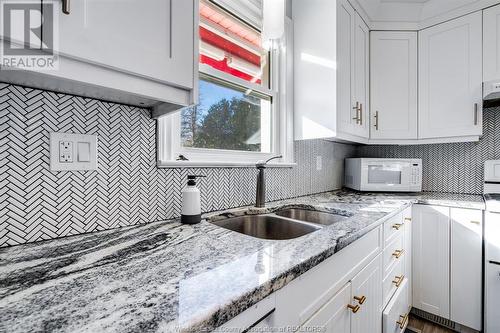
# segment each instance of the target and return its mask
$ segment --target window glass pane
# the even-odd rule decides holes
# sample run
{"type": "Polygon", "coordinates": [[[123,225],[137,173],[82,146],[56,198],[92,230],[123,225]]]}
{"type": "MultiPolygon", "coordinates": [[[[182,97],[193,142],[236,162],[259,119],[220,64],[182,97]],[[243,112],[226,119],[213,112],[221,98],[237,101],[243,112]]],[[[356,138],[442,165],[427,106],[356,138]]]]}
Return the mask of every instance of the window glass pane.
{"type": "Polygon", "coordinates": [[[200,38],[200,63],[208,65],[216,69],[247,81],[265,86],[269,89],[269,61],[268,52],[262,48],[261,33],[217,6],[205,0],[200,0],[200,26],[199,30],[200,38]]]}
{"type": "Polygon", "coordinates": [[[183,109],[181,113],[181,142],[184,147],[264,152],[271,152],[271,101],[269,97],[258,95],[243,88],[227,84],[213,78],[203,77],[199,86],[199,105],[183,109]]]}

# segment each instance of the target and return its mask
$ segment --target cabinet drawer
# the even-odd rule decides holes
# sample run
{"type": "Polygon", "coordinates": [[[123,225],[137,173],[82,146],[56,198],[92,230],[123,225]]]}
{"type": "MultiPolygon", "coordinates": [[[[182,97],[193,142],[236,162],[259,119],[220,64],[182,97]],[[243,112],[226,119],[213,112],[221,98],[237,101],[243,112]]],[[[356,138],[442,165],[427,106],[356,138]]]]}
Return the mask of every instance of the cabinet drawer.
{"type": "Polygon", "coordinates": [[[403,261],[398,261],[393,268],[385,278],[383,281],[383,305],[387,304],[391,298],[394,293],[401,287],[404,277],[404,268],[403,261]]]}
{"type": "Polygon", "coordinates": [[[408,281],[409,280],[405,279],[396,293],[393,298],[387,306],[383,312],[383,333],[397,333],[404,332],[408,323],[408,317],[410,308],[408,300],[408,281]]]}
{"type": "Polygon", "coordinates": [[[386,278],[393,268],[399,261],[403,261],[405,256],[404,234],[402,234],[397,237],[384,249],[383,254],[383,266],[384,268],[383,273],[383,277],[386,278]]]}
{"type": "Polygon", "coordinates": [[[399,235],[403,234],[403,215],[402,213],[398,213],[398,214],[394,216],[388,220],[384,222],[384,248],[386,247],[399,235]]]}

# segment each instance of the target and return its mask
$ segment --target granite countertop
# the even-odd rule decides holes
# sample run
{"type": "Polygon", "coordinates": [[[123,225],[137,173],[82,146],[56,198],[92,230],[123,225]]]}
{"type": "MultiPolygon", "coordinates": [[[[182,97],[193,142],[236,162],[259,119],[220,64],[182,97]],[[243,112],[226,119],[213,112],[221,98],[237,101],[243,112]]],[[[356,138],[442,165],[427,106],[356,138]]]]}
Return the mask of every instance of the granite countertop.
{"type": "MultiPolygon", "coordinates": [[[[270,203],[265,210],[243,208],[232,210],[224,215],[234,215],[272,211],[285,205],[313,208],[349,216],[344,220],[302,237],[284,241],[261,240],[224,229],[203,221],[195,226],[181,225],[177,220],[160,222],[0,249],[0,331],[17,332],[53,331],[60,332],[158,332],[211,330],[221,325],[365,234],[412,203],[424,203],[483,209],[484,203],[481,196],[422,193],[418,194],[371,194],[348,191],[336,191],[270,203]]],[[[216,219],[213,213],[206,217],[216,219]]]]}

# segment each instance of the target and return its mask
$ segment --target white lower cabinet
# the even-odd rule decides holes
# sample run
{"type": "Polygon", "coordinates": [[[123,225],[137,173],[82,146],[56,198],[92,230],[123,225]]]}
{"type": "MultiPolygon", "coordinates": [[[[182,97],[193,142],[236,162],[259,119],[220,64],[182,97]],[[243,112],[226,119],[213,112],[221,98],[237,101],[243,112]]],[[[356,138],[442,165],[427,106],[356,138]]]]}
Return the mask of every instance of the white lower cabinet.
{"type": "Polygon", "coordinates": [[[478,210],[419,205],[414,205],[413,210],[413,305],[417,308],[477,330],[481,330],[482,288],[482,211],[478,210]]]}
{"type": "Polygon", "coordinates": [[[383,312],[383,325],[384,329],[383,333],[397,333],[404,332],[408,324],[408,320],[409,312],[411,308],[411,304],[408,298],[409,292],[409,284],[406,278],[399,289],[389,303],[383,312]]]}
{"type": "Polygon", "coordinates": [[[424,311],[449,319],[449,293],[450,289],[449,276],[450,259],[449,228],[450,224],[449,217],[449,207],[414,205],[413,211],[413,306],[424,311]]]}
{"type": "Polygon", "coordinates": [[[348,283],[314,315],[301,326],[304,331],[311,329],[311,331],[315,330],[327,333],[331,332],[340,333],[351,333],[351,323],[350,316],[351,310],[346,305],[351,301],[351,283],[348,283]]]}
{"type": "Polygon", "coordinates": [[[403,333],[408,323],[408,316],[412,306],[476,330],[481,330],[482,234],[483,213],[479,210],[453,208],[427,205],[414,205],[389,218],[378,228],[370,232],[323,262],[295,279],[284,287],[228,322],[222,327],[288,329],[292,331],[318,331],[330,333],[403,333]]]}
{"type": "Polygon", "coordinates": [[[451,293],[450,298],[451,302],[450,315],[451,320],[460,324],[477,330],[481,330],[482,288],[482,211],[477,210],[465,209],[451,208],[451,265],[450,269],[451,285],[451,293]]]}
{"type": "Polygon", "coordinates": [[[381,290],[382,272],[381,255],[378,255],[373,261],[352,279],[351,284],[352,294],[351,305],[359,306],[359,310],[356,312],[352,311],[351,322],[351,333],[364,333],[366,332],[379,333],[381,330],[381,320],[380,311],[382,307],[382,288],[381,290]]]}

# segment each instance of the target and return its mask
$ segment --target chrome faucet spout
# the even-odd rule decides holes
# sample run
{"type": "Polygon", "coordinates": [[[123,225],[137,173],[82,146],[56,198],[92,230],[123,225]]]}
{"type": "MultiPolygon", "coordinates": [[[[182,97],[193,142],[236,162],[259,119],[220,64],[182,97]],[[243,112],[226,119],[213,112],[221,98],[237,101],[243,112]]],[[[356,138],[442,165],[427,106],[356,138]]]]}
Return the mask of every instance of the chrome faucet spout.
{"type": "Polygon", "coordinates": [[[265,190],[266,186],[265,181],[265,173],[264,171],[268,162],[275,159],[282,158],[282,155],[278,155],[280,156],[276,156],[272,157],[265,161],[259,161],[256,163],[256,167],[259,171],[257,177],[256,200],[256,202],[255,207],[256,207],[260,208],[265,207],[265,190]]]}

